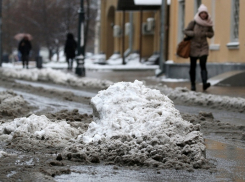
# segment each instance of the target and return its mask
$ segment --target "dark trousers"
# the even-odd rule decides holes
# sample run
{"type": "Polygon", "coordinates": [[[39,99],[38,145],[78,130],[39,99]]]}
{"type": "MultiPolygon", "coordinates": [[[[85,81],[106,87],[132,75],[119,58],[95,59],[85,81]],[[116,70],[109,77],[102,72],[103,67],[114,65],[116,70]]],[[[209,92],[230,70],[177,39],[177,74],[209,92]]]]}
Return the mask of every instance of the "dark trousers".
{"type": "Polygon", "coordinates": [[[29,60],[29,56],[27,55],[22,55],[22,60],[23,68],[24,68],[26,64],[26,68],[28,68],[29,60]]]}
{"type": "Polygon", "coordinates": [[[74,58],[66,58],[66,60],[68,64],[68,70],[72,70],[73,66],[73,62],[74,58]]]}
{"type": "MultiPolygon", "coordinates": [[[[207,56],[202,56],[200,57],[190,57],[190,71],[189,69],[190,79],[192,84],[195,84],[196,76],[196,68],[197,60],[199,59],[200,62],[201,74],[203,80],[203,73],[206,73],[207,76],[206,61],[207,63],[207,56]]],[[[205,81],[204,79],[203,81],[205,81]]]]}

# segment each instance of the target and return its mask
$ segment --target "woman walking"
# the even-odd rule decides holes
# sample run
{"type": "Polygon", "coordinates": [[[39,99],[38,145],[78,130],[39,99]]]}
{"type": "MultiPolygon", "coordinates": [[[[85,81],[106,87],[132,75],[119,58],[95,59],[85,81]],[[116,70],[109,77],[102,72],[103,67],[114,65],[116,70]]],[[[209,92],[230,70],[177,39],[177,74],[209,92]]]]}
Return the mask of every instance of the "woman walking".
{"type": "Polygon", "coordinates": [[[191,90],[194,91],[196,90],[196,84],[195,86],[196,76],[196,64],[198,59],[199,59],[201,71],[201,75],[203,86],[203,90],[205,90],[210,87],[210,83],[207,83],[208,75],[207,69],[206,68],[206,64],[209,51],[209,46],[207,40],[207,38],[211,38],[214,36],[213,25],[206,6],[202,4],[198,9],[198,11],[194,18],[194,20],[192,20],[184,31],[185,35],[192,38],[191,40],[190,61],[190,71],[189,71],[191,83],[191,90]]]}
{"type": "Polygon", "coordinates": [[[66,60],[68,64],[68,70],[72,70],[73,66],[73,61],[75,57],[76,47],[77,49],[77,43],[74,39],[74,37],[72,33],[68,33],[67,36],[67,38],[65,44],[64,50],[66,58],[66,60]]]}
{"type": "Polygon", "coordinates": [[[29,59],[29,55],[32,48],[31,42],[30,41],[27,36],[24,36],[24,37],[20,42],[18,46],[18,49],[21,54],[21,58],[23,66],[24,69],[25,66],[25,64],[27,69],[28,69],[29,59]]]}

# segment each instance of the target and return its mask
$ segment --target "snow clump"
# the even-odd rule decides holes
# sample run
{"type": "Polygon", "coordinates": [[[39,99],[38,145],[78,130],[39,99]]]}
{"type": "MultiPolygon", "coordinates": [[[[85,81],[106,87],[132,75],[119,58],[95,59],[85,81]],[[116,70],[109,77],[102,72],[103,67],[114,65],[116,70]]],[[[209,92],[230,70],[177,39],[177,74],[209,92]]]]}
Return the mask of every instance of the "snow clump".
{"type": "Polygon", "coordinates": [[[5,118],[12,119],[17,117],[28,113],[33,107],[27,102],[24,99],[21,95],[17,95],[16,93],[11,90],[8,90],[0,92],[0,119],[5,118]]]}
{"type": "Polygon", "coordinates": [[[79,143],[65,149],[64,154],[70,158],[80,156],[84,159],[88,160],[96,158],[104,161],[129,165],[150,166],[165,168],[187,169],[188,168],[201,168],[207,164],[205,157],[205,147],[204,140],[200,131],[200,125],[194,125],[187,121],[183,120],[178,110],[176,110],[171,100],[166,96],[161,94],[159,90],[151,89],[144,86],[142,82],[136,80],[134,83],[126,82],[120,82],[111,86],[106,90],[100,91],[96,96],[91,99],[91,103],[93,108],[94,121],[89,126],[86,132],[78,137],[79,143]]]}
{"type": "Polygon", "coordinates": [[[14,136],[15,137],[25,137],[34,138],[40,140],[54,140],[58,141],[67,140],[74,138],[78,135],[79,135],[79,130],[74,128],[69,125],[66,121],[52,122],[45,116],[44,115],[38,116],[34,114],[30,115],[32,116],[27,117],[17,118],[12,121],[13,122],[3,123],[0,127],[0,138],[7,138],[8,140],[12,140],[14,136]]]}

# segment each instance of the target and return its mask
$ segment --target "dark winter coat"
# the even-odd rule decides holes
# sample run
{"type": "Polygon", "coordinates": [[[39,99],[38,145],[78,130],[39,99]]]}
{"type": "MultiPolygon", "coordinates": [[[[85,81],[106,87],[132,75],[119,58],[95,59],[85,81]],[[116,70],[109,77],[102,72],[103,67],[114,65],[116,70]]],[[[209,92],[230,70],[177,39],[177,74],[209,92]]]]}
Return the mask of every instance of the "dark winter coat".
{"type": "Polygon", "coordinates": [[[184,31],[185,35],[192,38],[191,41],[191,46],[190,57],[199,57],[210,54],[209,53],[209,46],[207,41],[207,37],[210,38],[211,38],[214,36],[214,32],[212,27],[210,26],[204,26],[200,25],[196,22],[193,19],[193,22],[192,20],[184,31]]]}
{"type": "Polygon", "coordinates": [[[66,58],[70,59],[68,58],[73,58],[71,59],[75,58],[75,55],[77,54],[75,54],[77,46],[77,43],[74,39],[72,34],[68,34],[67,36],[67,40],[66,41],[64,50],[66,57],[66,58]]]}
{"type": "Polygon", "coordinates": [[[23,56],[28,56],[32,48],[31,42],[28,40],[22,39],[24,40],[21,40],[19,44],[18,49],[22,55],[23,56]]]}

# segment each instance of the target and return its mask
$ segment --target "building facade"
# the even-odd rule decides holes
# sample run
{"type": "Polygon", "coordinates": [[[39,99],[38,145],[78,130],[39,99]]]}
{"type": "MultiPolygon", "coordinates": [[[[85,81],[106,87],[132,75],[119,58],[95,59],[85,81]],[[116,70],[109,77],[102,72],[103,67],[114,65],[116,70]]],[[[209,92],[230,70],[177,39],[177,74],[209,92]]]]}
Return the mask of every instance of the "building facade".
{"type": "Polygon", "coordinates": [[[183,37],[182,31],[194,17],[197,11],[198,7],[201,3],[207,6],[210,14],[214,23],[214,30],[215,34],[213,38],[209,40],[210,48],[208,62],[215,63],[245,63],[245,20],[244,22],[245,15],[245,11],[241,11],[245,8],[245,1],[241,0],[176,0],[171,0],[170,20],[171,24],[170,28],[169,55],[168,59],[173,61],[177,63],[183,63],[188,62],[188,60],[179,58],[175,54],[176,45],[183,37]]]}
{"type": "MultiPolygon", "coordinates": [[[[216,70],[211,74],[216,75],[222,72],[237,69],[245,69],[244,65],[245,63],[245,23],[244,19],[245,15],[245,11],[241,11],[245,8],[245,0],[170,0],[166,2],[165,23],[165,30],[164,53],[165,60],[171,60],[175,64],[180,64],[183,68],[184,64],[189,64],[189,60],[181,58],[176,55],[176,50],[178,43],[184,38],[183,30],[194,17],[200,4],[206,5],[214,23],[214,27],[215,36],[209,40],[210,48],[208,60],[208,63],[212,63],[216,70]],[[226,63],[233,63],[240,64],[242,65],[223,69],[217,68],[220,66],[229,65],[226,63]]],[[[147,58],[156,53],[160,53],[160,38],[161,34],[160,30],[161,18],[161,8],[150,11],[125,11],[124,13],[121,11],[117,11],[118,0],[101,0],[100,41],[100,51],[106,54],[107,59],[116,52],[121,54],[131,46],[131,52],[141,52],[142,56],[143,57],[147,58]],[[129,24],[133,26],[133,32],[130,39],[127,28],[122,31],[122,27],[125,27],[129,24]],[[150,19],[154,21],[150,32],[144,31],[142,27],[148,27],[150,19]],[[116,26],[117,27],[124,35],[114,31],[116,26]],[[130,16],[134,20],[130,21],[130,16]],[[122,42],[124,37],[124,45],[122,42]],[[122,25],[124,21],[125,26],[122,25]]],[[[168,76],[173,77],[170,73],[168,76]]]]}
{"type": "Polygon", "coordinates": [[[118,0],[101,0],[101,5],[100,28],[100,52],[105,52],[107,59],[114,53],[121,53],[126,51],[130,48],[132,52],[141,52],[142,57],[149,57],[155,52],[159,52],[159,46],[160,42],[159,37],[160,26],[159,22],[160,16],[160,5],[158,10],[144,11],[125,11],[117,10],[118,0]],[[143,24],[145,25],[147,21],[152,21],[152,29],[148,31],[141,31],[143,24]],[[132,33],[130,35],[130,28],[132,33]],[[124,44],[122,43],[124,38],[124,44]],[[124,25],[122,24],[124,20],[124,25]]]}

